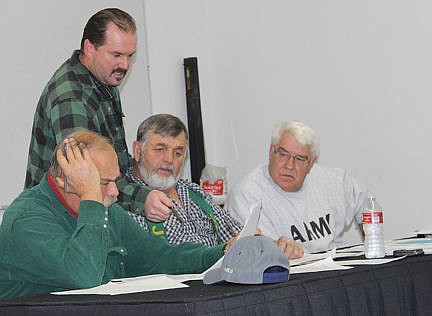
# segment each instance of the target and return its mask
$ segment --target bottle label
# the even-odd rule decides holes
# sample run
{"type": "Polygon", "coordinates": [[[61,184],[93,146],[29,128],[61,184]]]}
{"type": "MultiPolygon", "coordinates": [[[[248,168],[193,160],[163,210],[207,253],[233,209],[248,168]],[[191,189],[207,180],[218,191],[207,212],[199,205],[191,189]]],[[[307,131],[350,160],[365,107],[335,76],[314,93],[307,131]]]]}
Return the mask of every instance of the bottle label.
{"type": "Polygon", "coordinates": [[[364,212],[366,213],[362,213],[362,224],[379,224],[383,223],[383,213],[381,212],[364,212]]]}
{"type": "Polygon", "coordinates": [[[219,179],[211,183],[210,181],[204,181],[202,184],[202,189],[214,195],[222,195],[224,192],[223,184],[223,180],[221,179],[219,179]]]}

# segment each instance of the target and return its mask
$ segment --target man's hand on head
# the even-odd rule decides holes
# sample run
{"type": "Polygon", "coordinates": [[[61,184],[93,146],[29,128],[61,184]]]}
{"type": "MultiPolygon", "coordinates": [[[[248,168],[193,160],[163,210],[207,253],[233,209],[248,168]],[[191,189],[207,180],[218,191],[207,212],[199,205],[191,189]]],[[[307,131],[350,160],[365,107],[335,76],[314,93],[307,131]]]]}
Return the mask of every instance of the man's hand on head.
{"type": "Polygon", "coordinates": [[[302,246],[298,243],[296,242],[292,239],[285,236],[281,236],[276,242],[279,247],[285,254],[289,259],[295,259],[303,257],[304,254],[302,246]]]}
{"type": "Polygon", "coordinates": [[[59,165],[67,179],[67,193],[73,193],[79,196],[80,200],[94,200],[102,203],[103,201],[100,185],[100,177],[99,172],[93,161],[87,148],[80,148],[74,139],[70,138],[65,140],[65,155],[62,150],[58,150],[56,154],[59,165]]]}
{"type": "Polygon", "coordinates": [[[173,203],[171,201],[166,195],[166,194],[160,191],[156,190],[152,190],[152,191],[148,193],[144,206],[144,212],[147,219],[154,222],[159,222],[164,221],[168,219],[172,212],[173,203]]]}

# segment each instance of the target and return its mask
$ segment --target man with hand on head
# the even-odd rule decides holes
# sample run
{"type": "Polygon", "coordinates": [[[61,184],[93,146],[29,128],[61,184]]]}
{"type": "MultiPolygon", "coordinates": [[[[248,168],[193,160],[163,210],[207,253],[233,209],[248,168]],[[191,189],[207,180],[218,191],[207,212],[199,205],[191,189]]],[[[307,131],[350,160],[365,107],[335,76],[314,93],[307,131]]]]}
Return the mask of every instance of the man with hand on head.
{"type": "Polygon", "coordinates": [[[231,189],[225,207],[229,209],[235,217],[244,222],[248,216],[249,205],[262,201],[262,212],[260,218],[260,227],[264,233],[272,237],[283,235],[291,236],[296,241],[301,243],[305,251],[310,253],[329,250],[344,243],[342,232],[355,220],[361,223],[360,210],[369,194],[365,185],[348,175],[344,170],[324,167],[317,163],[320,143],[318,135],[312,128],[300,121],[288,121],[282,123],[273,131],[269,151],[269,163],[258,166],[231,189]]]}
{"type": "Polygon", "coordinates": [[[201,273],[215,263],[230,246],[226,244],[210,247],[192,243],[184,243],[180,245],[170,245],[164,240],[146,232],[115,202],[118,192],[116,181],[120,174],[116,152],[108,140],[96,133],[86,130],[80,130],[69,135],[56,147],[49,171],[44,176],[39,184],[21,193],[6,210],[0,228],[0,298],[8,298],[63,290],[94,287],[107,282],[111,279],[161,273],[168,274],[201,273]]]}
{"type": "MultiPolygon", "coordinates": [[[[25,184],[26,189],[32,187],[41,181],[48,170],[55,147],[67,135],[77,130],[84,129],[92,130],[110,139],[116,151],[121,174],[125,173],[132,161],[127,148],[123,123],[123,113],[118,86],[122,83],[130,67],[136,51],[137,38],[135,21],[128,13],[116,8],[108,8],[95,13],[88,21],[83,32],[80,49],[73,52],[72,56],[60,66],[46,85],[41,95],[35,112],[29,151],[25,184]]],[[[117,182],[120,193],[119,199],[123,207],[135,211],[167,211],[172,205],[163,193],[155,190],[151,191],[147,188],[129,183],[121,176],[117,182]]]]}
{"type": "MultiPolygon", "coordinates": [[[[215,204],[209,194],[198,185],[180,177],[182,173],[188,149],[188,135],[185,125],[177,117],[167,114],[156,114],[143,121],[138,128],[137,139],[133,144],[135,165],[127,171],[126,176],[129,180],[164,192],[171,201],[173,205],[171,212],[159,212],[149,213],[147,217],[131,213],[132,217],[146,230],[164,238],[171,244],[180,244],[186,242],[200,243],[209,246],[215,246],[222,243],[233,241],[242,228],[241,224],[230,216],[228,211],[215,204]]],[[[278,244],[290,258],[297,258],[303,255],[301,246],[290,239],[277,236],[278,244]]]]}

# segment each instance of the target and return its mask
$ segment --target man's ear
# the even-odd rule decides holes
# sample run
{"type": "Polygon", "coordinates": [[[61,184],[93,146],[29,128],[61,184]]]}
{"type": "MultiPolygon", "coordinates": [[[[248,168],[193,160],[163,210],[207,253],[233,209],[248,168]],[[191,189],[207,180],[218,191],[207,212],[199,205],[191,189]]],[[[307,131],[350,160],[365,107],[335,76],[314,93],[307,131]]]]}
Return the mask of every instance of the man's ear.
{"type": "Polygon", "coordinates": [[[140,142],[138,141],[134,141],[133,144],[133,153],[135,162],[137,162],[137,164],[140,160],[142,152],[142,147],[140,142]]]}
{"type": "Polygon", "coordinates": [[[317,158],[313,158],[315,159],[312,159],[308,166],[307,173],[309,173],[313,167],[315,163],[317,160],[317,158]]]}
{"type": "Polygon", "coordinates": [[[88,58],[93,59],[93,56],[96,49],[94,45],[89,41],[91,40],[85,39],[84,42],[83,47],[84,53],[88,58]]]}
{"type": "Polygon", "coordinates": [[[57,187],[58,187],[66,191],[65,186],[66,181],[67,183],[66,176],[65,178],[64,173],[62,173],[59,177],[55,177],[54,181],[57,187]]]}

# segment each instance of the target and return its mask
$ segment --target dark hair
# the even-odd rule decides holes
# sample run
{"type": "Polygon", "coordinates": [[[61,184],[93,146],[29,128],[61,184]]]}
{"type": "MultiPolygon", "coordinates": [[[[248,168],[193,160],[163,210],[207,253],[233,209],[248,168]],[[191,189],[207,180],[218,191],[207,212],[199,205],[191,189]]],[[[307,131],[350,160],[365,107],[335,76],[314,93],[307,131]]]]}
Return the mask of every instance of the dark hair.
{"type": "Polygon", "coordinates": [[[186,142],[187,145],[188,141],[188,133],[186,128],[183,122],[178,118],[172,115],[168,114],[158,114],[151,116],[142,122],[139,126],[137,132],[137,140],[141,143],[145,143],[148,133],[152,131],[157,134],[164,136],[169,136],[174,137],[178,136],[181,132],[185,132],[186,142]]]}
{"type": "Polygon", "coordinates": [[[83,34],[81,41],[81,51],[83,50],[84,42],[87,39],[97,48],[105,43],[105,34],[108,24],[112,22],[121,30],[127,33],[129,32],[136,33],[136,25],[134,19],[127,13],[119,9],[115,8],[106,8],[94,14],[88,21],[84,29],[83,34]]]}

